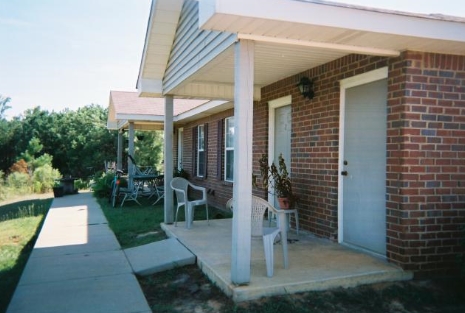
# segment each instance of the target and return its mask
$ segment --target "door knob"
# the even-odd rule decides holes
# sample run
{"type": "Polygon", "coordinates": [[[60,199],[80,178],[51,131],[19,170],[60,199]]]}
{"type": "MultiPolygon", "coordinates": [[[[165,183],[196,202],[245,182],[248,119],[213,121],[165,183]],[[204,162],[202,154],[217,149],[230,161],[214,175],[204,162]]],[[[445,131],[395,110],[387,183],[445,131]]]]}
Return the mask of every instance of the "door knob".
{"type": "Polygon", "coordinates": [[[346,171],[342,171],[341,174],[343,176],[347,176],[348,174],[348,172],[346,171]]]}

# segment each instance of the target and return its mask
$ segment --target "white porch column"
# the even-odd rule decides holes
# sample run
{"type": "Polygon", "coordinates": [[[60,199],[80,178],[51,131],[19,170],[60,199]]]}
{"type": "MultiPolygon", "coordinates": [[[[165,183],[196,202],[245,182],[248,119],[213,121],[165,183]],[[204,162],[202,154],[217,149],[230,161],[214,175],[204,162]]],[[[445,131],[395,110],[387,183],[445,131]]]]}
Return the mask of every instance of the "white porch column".
{"type": "Polygon", "coordinates": [[[118,133],[117,152],[117,164],[116,168],[120,170],[122,170],[122,162],[123,144],[123,130],[119,130],[118,133]]]}
{"type": "Polygon", "coordinates": [[[234,140],[234,184],[233,188],[234,208],[232,231],[231,279],[234,284],[248,284],[250,280],[251,242],[251,214],[252,192],[252,146],[253,126],[254,56],[254,42],[249,40],[241,40],[235,44],[235,85],[234,108],[235,133],[234,140]]]}
{"type": "Polygon", "coordinates": [[[173,149],[173,115],[174,105],[173,96],[167,95],[165,98],[165,109],[164,132],[164,188],[165,192],[164,203],[164,221],[166,224],[170,224],[174,222],[173,203],[173,193],[170,186],[170,183],[173,177],[174,164],[173,149]]]}
{"type": "MultiPolygon", "coordinates": [[[[134,127],[134,122],[129,122],[128,135],[128,154],[134,157],[134,136],[135,132],[134,127]]],[[[134,165],[130,159],[128,157],[128,173],[129,179],[128,183],[130,188],[132,188],[133,184],[133,180],[132,178],[134,169],[134,165]]]]}

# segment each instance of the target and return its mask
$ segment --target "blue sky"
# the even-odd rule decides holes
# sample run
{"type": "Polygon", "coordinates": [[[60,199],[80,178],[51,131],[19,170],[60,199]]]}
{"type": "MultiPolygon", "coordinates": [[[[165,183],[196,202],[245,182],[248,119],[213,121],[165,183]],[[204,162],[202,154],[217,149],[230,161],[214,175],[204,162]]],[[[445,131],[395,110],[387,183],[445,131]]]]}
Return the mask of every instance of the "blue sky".
{"type": "MultiPolygon", "coordinates": [[[[151,0],[0,0],[0,95],[11,98],[12,109],[6,111],[8,117],[17,116],[26,110],[37,106],[50,111],[60,111],[66,108],[74,109],[93,103],[107,106],[110,90],[134,91],[142,52],[151,0]]],[[[440,13],[465,17],[465,0],[339,0],[344,2],[383,8],[422,13],[440,13]]]]}
{"type": "Polygon", "coordinates": [[[0,94],[11,98],[10,109],[6,111],[8,117],[17,116],[29,108],[39,106],[43,109],[60,111],[66,108],[74,109],[93,103],[108,106],[109,90],[135,90],[136,83],[146,30],[151,0],[0,0],[0,94]]]}

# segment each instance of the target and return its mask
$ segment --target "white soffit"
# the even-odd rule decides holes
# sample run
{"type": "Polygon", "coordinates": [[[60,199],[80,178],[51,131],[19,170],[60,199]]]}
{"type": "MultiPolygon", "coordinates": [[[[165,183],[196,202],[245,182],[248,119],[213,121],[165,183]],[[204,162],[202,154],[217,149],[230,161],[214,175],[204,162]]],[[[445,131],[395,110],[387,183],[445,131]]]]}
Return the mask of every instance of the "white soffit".
{"type": "Polygon", "coordinates": [[[386,50],[388,56],[390,51],[414,50],[456,54],[463,54],[465,46],[465,19],[452,17],[424,15],[377,9],[321,1],[299,0],[234,0],[200,0],[200,27],[206,29],[236,33],[250,39],[257,38],[283,39],[283,43],[315,43],[315,45],[331,44],[328,49],[335,48],[341,44],[341,50],[353,47],[353,53],[357,53],[356,47],[364,48],[359,53],[376,54],[362,51],[369,48],[381,51],[376,55],[383,55],[382,51],[386,50]]]}
{"type": "Polygon", "coordinates": [[[180,114],[174,117],[174,122],[182,122],[184,123],[204,117],[212,115],[233,108],[233,102],[216,100],[218,101],[210,101],[200,106],[180,114]]]}

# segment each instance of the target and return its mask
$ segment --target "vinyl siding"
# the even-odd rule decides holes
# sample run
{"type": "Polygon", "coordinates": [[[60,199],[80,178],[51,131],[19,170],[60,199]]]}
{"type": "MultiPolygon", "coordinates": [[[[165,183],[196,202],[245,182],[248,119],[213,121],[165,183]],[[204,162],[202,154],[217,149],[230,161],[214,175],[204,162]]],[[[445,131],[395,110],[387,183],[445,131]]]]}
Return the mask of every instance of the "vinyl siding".
{"type": "Polygon", "coordinates": [[[236,35],[230,33],[201,30],[199,29],[198,14],[198,1],[186,0],[183,6],[175,38],[165,74],[164,81],[164,92],[165,94],[182,82],[187,80],[190,76],[203,67],[229,47],[236,41],[236,35]]]}

